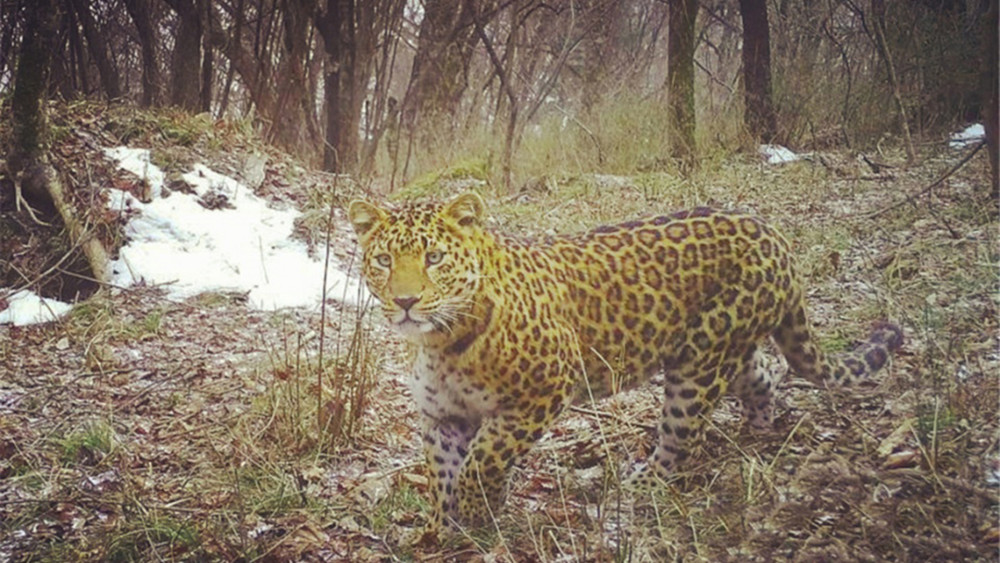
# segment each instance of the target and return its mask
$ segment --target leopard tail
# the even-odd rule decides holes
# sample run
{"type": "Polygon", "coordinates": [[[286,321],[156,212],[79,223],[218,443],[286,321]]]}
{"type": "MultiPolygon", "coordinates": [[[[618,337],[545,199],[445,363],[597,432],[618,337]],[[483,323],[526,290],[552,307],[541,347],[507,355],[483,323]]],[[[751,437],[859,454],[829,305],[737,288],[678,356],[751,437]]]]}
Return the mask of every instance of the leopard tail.
{"type": "Polygon", "coordinates": [[[879,322],[873,328],[868,339],[849,351],[827,355],[818,346],[801,300],[785,316],[774,334],[774,340],[788,361],[792,370],[800,376],[818,385],[846,386],[869,378],[888,363],[891,355],[903,345],[903,332],[898,325],[888,322],[879,322]]]}

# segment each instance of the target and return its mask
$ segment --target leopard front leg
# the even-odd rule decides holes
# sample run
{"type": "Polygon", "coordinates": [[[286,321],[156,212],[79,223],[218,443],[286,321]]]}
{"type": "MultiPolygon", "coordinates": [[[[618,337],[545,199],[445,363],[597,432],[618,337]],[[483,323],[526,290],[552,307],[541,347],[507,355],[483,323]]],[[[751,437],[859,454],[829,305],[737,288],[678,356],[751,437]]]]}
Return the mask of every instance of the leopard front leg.
{"type": "Polygon", "coordinates": [[[471,422],[461,418],[452,416],[436,420],[428,417],[426,428],[423,435],[425,457],[427,462],[430,494],[432,507],[430,520],[425,531],[438,535],[444,529],[455,531],[458,517],[457,482],[463,463],[467,456],[470,442],[478,429],[471,422]]]}
{"type": "Polygon", "coordinates": [[[547,401],[527,411],[519,410],[503,413],[484,420],[472,441],[458,477],[458,511],[461,522],[474,526],[481,526],[490,522],[504,503],[507,494],[509,473],[515,465],[544,433],[566,403],[565,394],[546,397],[547,401]]]}

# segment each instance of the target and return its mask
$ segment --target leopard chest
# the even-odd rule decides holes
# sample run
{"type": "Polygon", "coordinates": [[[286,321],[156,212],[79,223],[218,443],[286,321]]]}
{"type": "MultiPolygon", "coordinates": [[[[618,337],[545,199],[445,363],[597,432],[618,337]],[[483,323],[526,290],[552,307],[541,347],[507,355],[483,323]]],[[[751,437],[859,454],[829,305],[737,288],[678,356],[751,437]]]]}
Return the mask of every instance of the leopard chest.
{"type": "Polygon", "coordinates": [[[452,358],[438,351],[419,348],[413,357],[411,387],[411,391],[419,411],[425,416],[438,420],[452,417],[476,423],[496,412],[499,406],[499,396],[481,375],[481,370],[475,370],[460,358],[452,358]]]}

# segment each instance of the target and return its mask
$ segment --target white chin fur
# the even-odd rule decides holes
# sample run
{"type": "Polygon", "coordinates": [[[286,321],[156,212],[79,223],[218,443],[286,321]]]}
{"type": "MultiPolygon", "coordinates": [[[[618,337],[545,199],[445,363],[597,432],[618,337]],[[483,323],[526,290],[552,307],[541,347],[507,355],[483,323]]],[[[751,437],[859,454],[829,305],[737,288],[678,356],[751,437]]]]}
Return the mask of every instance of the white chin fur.
{"type": "Polygon", "coordinates": [[[407,318],[404,314],[398,314],[392,321],[392,325],[395,330],[402,335],[409,338],[415,338],[434,330],[434,326],[431,322],[422,320],[415,320],[411,317],[407,318]]]}

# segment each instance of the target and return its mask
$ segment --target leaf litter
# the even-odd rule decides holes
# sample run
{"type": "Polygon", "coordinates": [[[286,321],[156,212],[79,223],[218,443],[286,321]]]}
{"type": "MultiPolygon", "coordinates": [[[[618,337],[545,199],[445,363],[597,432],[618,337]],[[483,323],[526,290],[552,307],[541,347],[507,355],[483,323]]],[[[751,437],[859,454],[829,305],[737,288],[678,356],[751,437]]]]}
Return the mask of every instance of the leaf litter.
{"type": "MultiPolygon", "coordinates": [[[[982,196],[987,179],[979,160],[940,189],[875,220],[865,218],[928,183],[948,159],[930,152],[921,165],[888,177],[840,176],[814,162],[794,162],[772,170],[749,160],[724,170],[741,178],[706,177],[691,191],[658,192],[638,183],[619,182],[611,194],[591,194],[598,201],[572,200],[542,228],[566,231],[633,214],[715,202],[750,201],[788,234],[800,255],[817,326],[829,349],[847,348],[877,319],[887,315],[904,323],[908,341],[886,375],[854,390],[823,390],[789,376],[782,383],[775,430],[756,433],[742,426],[736,403],[727,400],[713,417],[701,452],[659,498],[634,498],[620,491],[618,480],[650,450],[647,429],[655,424],[660,395],[650,386],[568,412],[516,471],[508,505],[491,535],[443,547],[406,543],[427,515],[417,419],[409,399],[401,344],[373,314],[354,322],[365,300],[330,300],[324,327],[316,300],[299,308],[264,308],[243,289],[221,284],[208,291],[171,295],[181,284],[148,283],[103,294],[77,306],[60,322],[0,330],[0,559],[142,559],[389,560],[395,559],[562,560],[963,560],[992,559],[996,554],[998,496],[996,206],[982,196]],[[317,398],[315,371],[321,328],[327,355],[338,358],[361,330],[377,352],[369,394],[354,434],[335,445],[319,443],[315,423],[293,416],[317,398]]],[[[327,175],[291,170],[295,163],[252,146],[268,155],[263,184],[243,192],[289,210],[307,205],[309,188],[330,184],[327,175]]],[[[538,212],[565,204],[563,190],[579,192],[569,180],[498,206],[494,214],[512,230],[536,231],[538,212]]],[[[99,157],[107,134],[82,127],[62,152],[99,157]]],[[[333,253],[340,265],[351,265],[355,246],[338,210],[333,253]]],[[[178,169],[195,170],[192,161],[211,162],[207,170],[239,169],[237,160],[209,157],[197,146],[178,169]]],[[[324,239],[294,223],[308,254],[324,239]]],[[[109,166],[107,184],[132,185],[109,166]]],[[[203,197],[212,190],[197,188],[168,196],[203,197]]],[[[149,205],[130,191],[130,206],[149,205]]],[[[153,141],[152,155],[167,148],[153,141]]]]}

